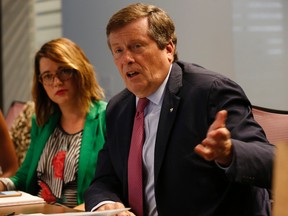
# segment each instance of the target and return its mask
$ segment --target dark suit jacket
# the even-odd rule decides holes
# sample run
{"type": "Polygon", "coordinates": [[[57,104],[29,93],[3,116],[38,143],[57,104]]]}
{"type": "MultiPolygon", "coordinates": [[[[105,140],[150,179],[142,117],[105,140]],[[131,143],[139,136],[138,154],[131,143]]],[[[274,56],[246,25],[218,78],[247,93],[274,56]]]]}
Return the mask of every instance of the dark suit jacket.
{"type": "MultiPolygon", "coordinates": [[[[181,215],[202,216],[206,215],[235,216],[270,215],[270,203],[267,191],[264,187],[270,188],[274,153],[274,146],[269,144],[262,129],[254,120],[251,111],[251,105],[243,91],[236,83],[221,75],[207,70],[199,66],[178,61],[174,63],[171,72],[166,88],[160,116],[155,147],[155,195],[158,213],[162,216],[173,215],[181,215]],[[226,172],[213,162],[208,162],[194,152],[194,147],[205,138],[208,129],[215,117],[217,112],[223,109],[228,110],[228,118],[226,124],[231,133],[234,155],[233,163],[226,172]],[[169,108],[173,108],[172,113],[169,108]]],[[[85,200],[86,210],[90,210],[101,201],[108,200],[121,201],[128,207],[127,165],[129,149],[135,111],[135,96],[126,89],[110,100],[107,109],[107,140],[100,154],[95,179],[86,193],[85,200]]]]}

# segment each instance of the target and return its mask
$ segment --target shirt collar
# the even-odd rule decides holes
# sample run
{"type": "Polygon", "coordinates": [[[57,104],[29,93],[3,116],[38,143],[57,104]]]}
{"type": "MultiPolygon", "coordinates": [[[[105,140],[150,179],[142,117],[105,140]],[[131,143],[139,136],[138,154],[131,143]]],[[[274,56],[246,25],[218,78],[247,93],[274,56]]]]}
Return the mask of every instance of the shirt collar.
{"type": "MultiPolygon", "coordinates": [[[[149,100],[151,102],[157,105],[161,105],[163,100],[164,95],[164,91],[169,78],[172,66],[172,65],[171,63],[169,70],[169,71],[165,79],[158,89],[152,94],[147,97],[149,100]]],[[[140,98],[136,97],[136,105],[137,103],[139,99],[140,98]]]]}

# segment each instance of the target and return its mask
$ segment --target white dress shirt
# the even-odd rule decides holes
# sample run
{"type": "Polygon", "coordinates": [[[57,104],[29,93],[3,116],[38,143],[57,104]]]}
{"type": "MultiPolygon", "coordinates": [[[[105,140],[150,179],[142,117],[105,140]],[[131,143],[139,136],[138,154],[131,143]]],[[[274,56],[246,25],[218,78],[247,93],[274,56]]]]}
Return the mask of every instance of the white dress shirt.
{"type": "MultiPolygon", "coordinates": [[[[165,89],[171,69],[171,65],[167,76],[164,81],[155,93],[146,98],[148,98],[150,102],[144,111],[145,119],[145,141],[143,145],[142,155],[143,163],[144,174],[145,180],[144,178],[143,184],[145,188],[144,193],[144,204],[146,215],[153,216],[158,216],[156,205],[155,197],[154,184],[154,157],[156,137],[157,130],[164,94],[165,89]]],[[[136,103],[136,105],[138,101],[138,97],[136,103]]]]}
{"type": "MultiPolygon", "coordinates": [[[[144,204],[146,215],[153,216],[158,216],[156,205],[155,197],[154,184],[154,157],[156,136],[160,114],[161,109],[164,95],[164,91],[171,71],[172,63],[168,74],[164,81],[158,89],[158,90],[148,97],[149,101],[150,101],[148,105],[144,111],[145,121],[144,125],[145,129],[145,141],[143,145],[142,155],[144,174],[145,178],[143,182],[144,188],[144,204]]],[[[114,202],[108,200],[99,203],[90,211],[94,211],[101,206],[110,203],[114,202]]],[[[136,98],[136,102],[135,107],[137,105],[139,98],[136,98]]]]}

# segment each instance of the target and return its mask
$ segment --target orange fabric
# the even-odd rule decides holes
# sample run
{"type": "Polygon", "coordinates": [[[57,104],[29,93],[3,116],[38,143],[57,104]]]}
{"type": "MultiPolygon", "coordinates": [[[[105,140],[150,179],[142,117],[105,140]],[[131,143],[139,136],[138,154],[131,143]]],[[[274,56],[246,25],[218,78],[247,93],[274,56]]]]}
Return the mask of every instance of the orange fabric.
{"type": "Polygon", "coordinates": [[[277,114],[277,110],[264,110],[266,109],[261,110],[260,108],[254,107],[253,107],[252,111],[255,119],[262,127],[263,128],[270,143],[275,144],[278,142],[283,141],[288,141],[288,111],[287,113],[283,111],[278,111],[278,113],[277,114]]]}

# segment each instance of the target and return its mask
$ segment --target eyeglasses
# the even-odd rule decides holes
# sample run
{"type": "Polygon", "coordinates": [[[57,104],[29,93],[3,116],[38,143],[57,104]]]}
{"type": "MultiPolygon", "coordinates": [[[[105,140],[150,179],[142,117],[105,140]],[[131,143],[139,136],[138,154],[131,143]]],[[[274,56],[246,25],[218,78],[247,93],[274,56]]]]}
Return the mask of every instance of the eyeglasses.
{"type": "Polygon", "coordinates": [[[72,78],[73,75],[75,71],[74,69],[64,69],[66,68],[58,70],[55,74],[45,72],[40,75],[39,76],[39,82],[43,84],[44,85],[49,86],[53,85],[54,81],[54,77],[55,79],[56,75],[58,79],[62,82],[66,81],[72,78]]]}

